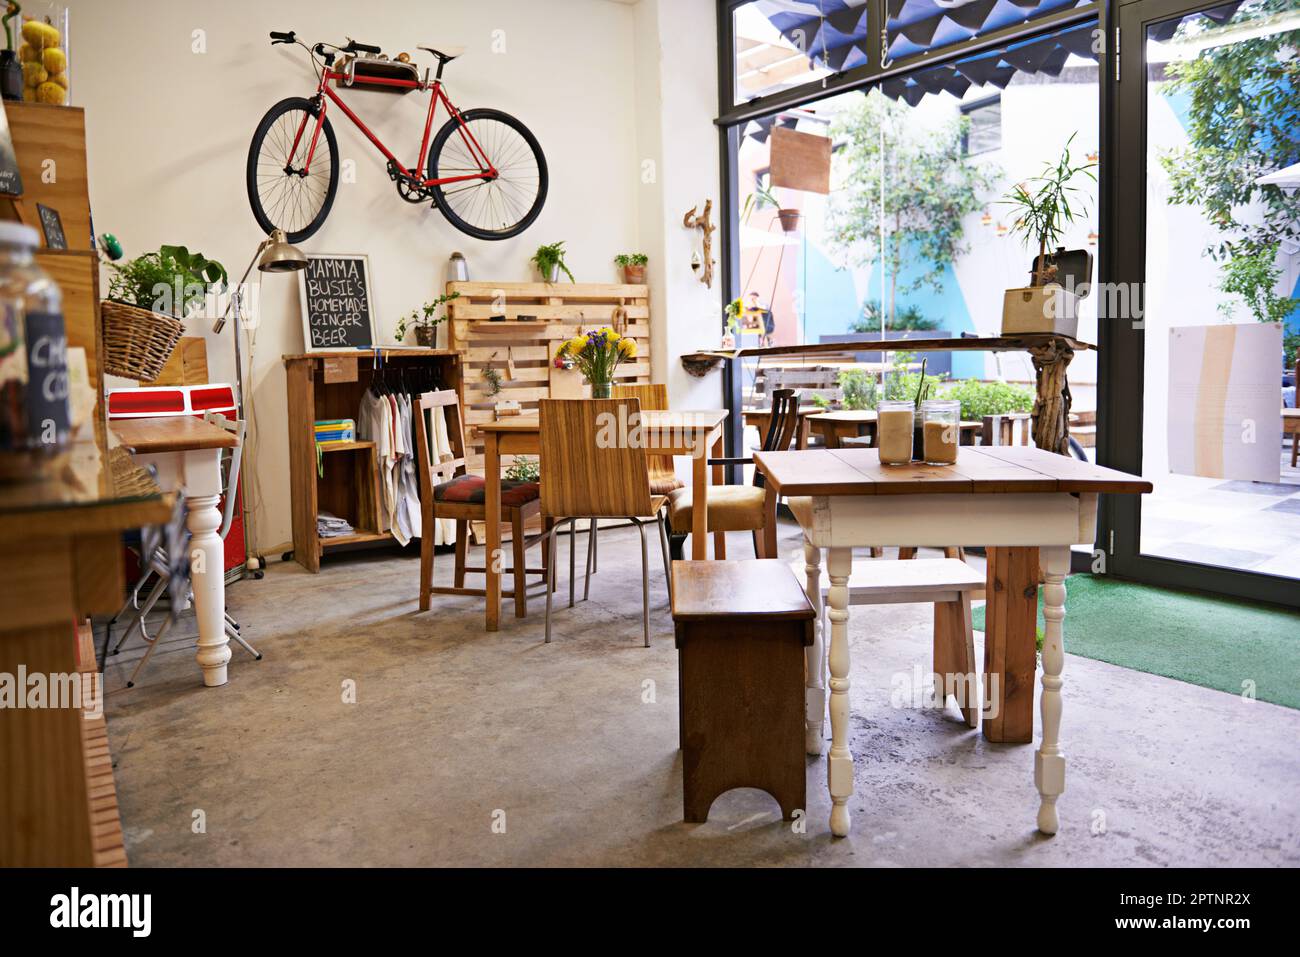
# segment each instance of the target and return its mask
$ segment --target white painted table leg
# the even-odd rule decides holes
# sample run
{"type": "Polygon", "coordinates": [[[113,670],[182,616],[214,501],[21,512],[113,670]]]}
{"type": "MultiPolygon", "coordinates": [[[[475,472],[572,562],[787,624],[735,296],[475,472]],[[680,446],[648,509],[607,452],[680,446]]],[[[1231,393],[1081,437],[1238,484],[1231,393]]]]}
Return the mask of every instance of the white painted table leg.
{"type": "Polygon", "coordinates": [[[220,450],[198,450],[184,453],[186,524],[191,533],[190,554],[192,587],[199,634],[196,658],[202,670],[204,684],[212,688],[227,683],[227,664],[231,657],[224,625],[224,553],[222,541],[218,533],[222,519],[218,506],[220,491],[220,450]]]}
{"type": "Polygon", "coordinates": [[[828,566],[830,585],[828,596],[828,617],[831,623],[829,664],[830,676],[830,700],[829,709],[832,732],[832,743],[828,759],[828,786],[833,806],[830,818],[831,832],[838,837],[848,836],[851,825],[851,817],[848,807],[853,788],[853,759],[848,744],[850,669],[850,654],[847,630],[849,597],[847,585],[852,569],[852,548],[834,547],[828,550],[828,566]]]}
{"type": "Polygon", "coordinates": [[[806,578],[806,593],[816,612],[813,644],[806,649],[806,754],[818,756],[822,754],[826,711],[824,640],[823,621],[821,611],[820,548],[805,541],[804,548],[806,578]]]}
{"type": "Polygon", "coordinates": [[[1040,561],[1045,577],[1043,611],[1045,623],[1042,659],[1043,668],[1041,706],[1041,743],[1035,757],[1034,780],[1041,797],[1037,820],[1038,828],[1044,834],[1053,835],[1058,832],[1059,822],[1056,804],[1059,796],[1064,792],[1065,757],[1058,742],[1062,712],[1061,688],[1063,683],[1061,676],[1064,661],[1063,632],[1066,592],[1064,581],[1070,567],[1070,548],[1062,546],[1040,548],[1040,561]]]}

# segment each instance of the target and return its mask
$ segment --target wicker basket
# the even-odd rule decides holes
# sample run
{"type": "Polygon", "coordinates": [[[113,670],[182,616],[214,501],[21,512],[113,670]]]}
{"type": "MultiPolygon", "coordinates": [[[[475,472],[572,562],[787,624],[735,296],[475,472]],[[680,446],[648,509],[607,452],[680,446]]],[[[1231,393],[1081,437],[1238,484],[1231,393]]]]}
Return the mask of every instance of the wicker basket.
{"type": "Polygon", "coordinates": [[[114,301],[102,301],[101,306],[104,347],[104,370],[110,374],[144,382],[152,381],[157,378],[183,334],[183,324],[175,318],[138,307],[114,301]]]}

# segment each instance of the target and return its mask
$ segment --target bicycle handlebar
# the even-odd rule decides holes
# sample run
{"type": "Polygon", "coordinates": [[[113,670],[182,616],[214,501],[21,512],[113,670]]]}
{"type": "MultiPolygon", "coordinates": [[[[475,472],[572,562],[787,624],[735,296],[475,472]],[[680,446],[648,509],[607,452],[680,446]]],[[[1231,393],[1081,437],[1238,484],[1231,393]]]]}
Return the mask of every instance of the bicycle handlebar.
{"type": "Polygon", "coordinates": [[[382,52],[381,47],[367,44],[360,43],[349,38],[348,44],[341,49],[347,52],[358,52],[369,53],[377,55],[382,52]]]}
{"type": "Polygon", "coordinates": [[[273,44],[284,43],[295,43],[296,39],[294,31],[285,32],[271,31],[270,36],[273,44]]]}

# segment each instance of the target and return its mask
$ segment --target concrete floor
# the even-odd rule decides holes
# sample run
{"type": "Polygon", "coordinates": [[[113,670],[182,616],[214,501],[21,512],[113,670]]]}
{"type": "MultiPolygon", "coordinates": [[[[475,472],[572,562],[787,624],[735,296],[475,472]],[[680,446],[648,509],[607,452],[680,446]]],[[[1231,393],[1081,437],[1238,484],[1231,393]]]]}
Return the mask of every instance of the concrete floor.
{"type": "MultiPolygon", "coordinates": [[[[947,713],[890,707],[891,678],[929,664],[931,611],[920,604],[853,609],[850,629],[853,658],[851,747],[856,760],[853,835],[842,841],[829,836],[824,759],[808,759],[808,816],[804,833],[781,820],[773,802],[759,791],[734,791],[718,799],[705,825],[681,823],[676,657],[658,557],[652,552],[652,649],[640,646],[639,549],[632,529],[605,531],[591,602],[557,611],[553,644],[542,644],[542,601],[526,621],[507,617],[499,634],[482,631],[482,601],[436,595],[433,613],[416,612],[418,558],[374,554],[329,564],[315,577],[295,565],[273,564],[264,579],[230,587],[229,605],[266,658],[256,663],[236,647],[226,687],[202,688],[191,640],[179,639],[160,649],[136,688],[108,697],[108,722],[120,807],[131,865],[786,865],[940,865],[1199,866],[1300,864],[1300,712],[1072,656],[1066,657],[1062,740],[1069,760],[1060,834],[1047,840],[1036,833],[1032,746],[992,746],[947,713]],[[345,682],[355,682],[355,703],[343,702],[345,682]]],[[[122,688],[133,653],[109,661],[107,688],[122,688]]],[[[783,547],[797,550],[796,529],[783,526],[783,547]]],[[[732,554],[748,556],[747,536],[734,536],[732,554]]],[[[447,578],[451,562],[439,556],[438,578],[447,578]]]]}

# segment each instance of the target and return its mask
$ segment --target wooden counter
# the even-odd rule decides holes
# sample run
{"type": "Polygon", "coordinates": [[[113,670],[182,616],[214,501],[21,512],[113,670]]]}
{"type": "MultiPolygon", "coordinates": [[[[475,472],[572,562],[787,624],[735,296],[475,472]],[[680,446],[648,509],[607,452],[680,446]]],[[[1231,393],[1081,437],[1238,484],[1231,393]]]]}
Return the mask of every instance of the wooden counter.
{"type": "MultiPolygon", "coordinates": [[[[66,689],[78,681],[85,697],[94,686],[83,674],[95,670],[84,620],[88,615],[116,613],[124,592],[121,531],[168,521],[175,503],[119,448],[102,457],[94,443],[81,443],[55,473],[40,481],[0,484],[0,609],[0,673],[9,676],[54,676],[66,689]]],[[[0,866],[93,866],[125,863],[103,718],[85,714],[78,699],[61,707],[16,707],[3,713],[0,733],[0,866]]],[[[14,686],[28,703],[27,687],[14,686]]]]}

